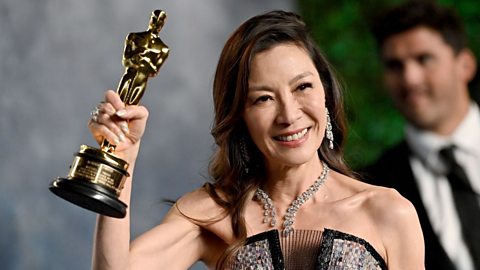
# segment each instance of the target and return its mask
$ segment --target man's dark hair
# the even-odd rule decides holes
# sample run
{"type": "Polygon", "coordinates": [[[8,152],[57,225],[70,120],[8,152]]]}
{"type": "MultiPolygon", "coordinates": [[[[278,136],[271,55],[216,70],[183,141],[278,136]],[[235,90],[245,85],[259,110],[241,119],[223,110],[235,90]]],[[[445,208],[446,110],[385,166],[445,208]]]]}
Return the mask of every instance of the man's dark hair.
{"type": "Polygon", "coordinates": [[[415,1],[409,1],[381,13],[377,16],[373,18],[371,25],[371,29],[376,41],[378,47],[381,49],[386,39],[393,35],[421,26],[427,27],[440,33],[446,43],[451,46],[456,53],[467,47],[467,39],[463,24],[457,13],[451,8],[441,6],[432,1],[425,0],[421,1],[417,0],[415,1]]]}

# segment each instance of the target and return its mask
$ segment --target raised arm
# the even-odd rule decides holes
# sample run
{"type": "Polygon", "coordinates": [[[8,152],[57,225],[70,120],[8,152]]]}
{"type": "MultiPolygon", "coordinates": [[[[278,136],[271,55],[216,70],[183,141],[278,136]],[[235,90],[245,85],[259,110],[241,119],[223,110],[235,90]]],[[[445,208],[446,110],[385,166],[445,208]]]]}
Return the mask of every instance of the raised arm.
{"type": "MultiPolygon", "coordinates": [[[[129,207],[125,218],[119,219],[98,215],[94,239],[92,269],[113,269],[117,270],[126,269],[186,269],[195,262],[201,259],[207,260],[210,248],[206,243],[212,243],[212,239],[205,234],[204,230],[183,215],[174,206],[168,213],[163,222],[130,243],[130,222],[129,207]]],[[[130,163],[129,172],[130,176],[127,180],[120,196],[120,200],[129,205],[134,167],[148,115],[146,107],[134,105],[125,107],[118,95],[113,91],[107,91],[104,102],[98,105],[100,112],[95,122],[91,119],[88,125],[91,132],[100,144],[104,138],[116,145],[116,155],[130,163]]],[[[197,192],[185,197],[185,201],[195,201],[201,193],[197,192]]]]}

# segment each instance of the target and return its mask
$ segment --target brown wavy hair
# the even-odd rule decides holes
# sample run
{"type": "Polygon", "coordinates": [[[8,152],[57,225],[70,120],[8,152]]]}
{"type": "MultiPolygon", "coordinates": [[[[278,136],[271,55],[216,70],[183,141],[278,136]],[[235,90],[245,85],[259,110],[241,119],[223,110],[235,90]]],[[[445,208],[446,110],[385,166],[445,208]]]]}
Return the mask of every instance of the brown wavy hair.
{"type": "MultiPolygon", "coordinates": [[[[343,107],[342,90],[332,68],[317,46],[307,29],[305,24],[297,14],[284,11],[273,11],[253,17],[240,25],[227,41],[220,56],[215,75],[213,86],[213,97],[215,116],[211,132],[217,146],[210,162],[209,172],[213,180],[204,187],[209,194],[225,211],[225,215],[230,216],[233,233],[238,241],[237,248],[247,237],[244,215],[244,209],[247,199],[251,198],[253,191],[263,183],[266,174],[262,154],[252,141],[242,118],[248,90],[248,80],[250,72],[251,62],[256,54],[267,50],[277,45],[288,43],[302,47],[308,53],[318,72],[325,91],[326,105],[330,113],[332,123],[335,146],[333,150],[328,148],[328,140],[324,139],[318,151],[319,158],[327,163],[330,168],[344,174],[351,175],[350,171],[343,160],[343,148],[346,132],[346,126],[343,107]],[[247,152],[250,159],[246,160],[242,152],[242,143],[247,152]]],[[[219,265],[224,265],[224,260],[219,265]]]]}

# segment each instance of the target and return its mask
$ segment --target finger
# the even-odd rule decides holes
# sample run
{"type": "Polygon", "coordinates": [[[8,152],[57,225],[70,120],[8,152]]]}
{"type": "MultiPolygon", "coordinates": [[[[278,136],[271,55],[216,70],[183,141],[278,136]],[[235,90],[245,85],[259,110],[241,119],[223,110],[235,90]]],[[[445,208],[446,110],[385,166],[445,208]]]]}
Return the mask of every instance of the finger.
{"type": "Polygon", "coordinates": [[[126,121],[116,121],[115,119],[115,115],[111,116],[106,113],[100,113],[97,118],[94,122],[99,125],[101,125],[105,127],[110,131],[114,133],[118,138],[120,142],[126,141],[125,140],[125,136],[124,132],[125,128],[125,125],[127,125],[126,121]]]}
{"type": "Polygon", "coordinates": [[[133,105],[135,106],[127,106],[126,109],[118,111],[117,112],[122,118],[127,120],[129,124],[128,126],[130,130],[128,133],[126,131],[127,138],[133,143],[138,142],[143,134],[148,116],[148,110],[143,106],[133,105]]]}
{"type": "MultiPolygon", "coordinates": [[[[120,111],[125,109],[125,105],[117,93],[111,90],[108,90],[105,95],[105,99],[109,102],[106,105],[105,112],[110,115],[113,116],[119,109],[120,111]]],[[[126,120],[118,116],[120,115],[116,115],[116,117],[113,117],[113,120],[117,121],[117,124],[125,134],[129,134],[128,124],[126,120]]]]}
{"type": "Polygon", "coordinates": [[[111,142],[115,145],[118,145],[120,142],[120,137],[106,126],[93,121],[90,121],[88,125],[88,126],[97,142],[100,144],[102,143],[104,139],[107,139],[107,141],[111,142]]]}
{"type": "Polygon", "coordinates": [[[125,104],[124,103],[120,98],[120,97],[117,93],[112,90],[108,90],[105,94],[105,101],[111,104],[116,111],[125,108],[125,104]]]}
{"type": "Polygon", "coordinates": [[[107,102],[101,101],[97,106],[98,110],[99,108],[99,113],[104,113],[111,116],[115,114],[116,110],[112,104],[107,102]]]}
{"type": "Polygon", "coordinates": [[[126,120],[130,121],[139,119],[148,118],[149,113],[145,106],[138,105],[131,105],[126,107],[123,109],[119,110],[114,114],[117,116],[125,120],[126,120]]]}
{"type": "MultiPolygon", "coordinates": [[[[95,122],[99,122],[99,118],[100,114],[104,113],[110,117],[110,119],[109,119],[102,115],[102,119],[100,123],[102,123],[106,124],[108,122],[105,120],[110,120],[114,122],[122,131],[125,135],[129,133],[128,125],[127,121],[115,115],[116,111],[113,104],[108,102],[100,102],[100,104],[96,106],[99,110],[97,117],[93,119],[95,122]]],[[[120,136],[121,136],[121,132],[120,134],[117,129],[115,132],[120,136]]]]}
{"type": "Polygon", "coordinates": [[[96,127],[92,124],[96,123],[104,126],[116,135],[118,140],[121,142],[125,141],[125,137],[128,132],[128,126],[126,121],[121,119],[115,115],[115,110],[112,104],[107,102],[100,102],[91,113],[91,120],[89,126],[93,128],[96,127]]]}

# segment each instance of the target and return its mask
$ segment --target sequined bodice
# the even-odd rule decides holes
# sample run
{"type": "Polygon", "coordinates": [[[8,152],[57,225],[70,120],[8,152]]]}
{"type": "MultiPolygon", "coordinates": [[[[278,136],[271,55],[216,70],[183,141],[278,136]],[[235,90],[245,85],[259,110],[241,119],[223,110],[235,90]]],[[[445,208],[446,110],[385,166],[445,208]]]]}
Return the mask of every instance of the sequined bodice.
{"type": "Polygon", "coordinates": [[[312,230],[297,230],[292,234],[286,237],[280,236],[278,230],[272,230],[249,237],[246,244],[238,251],[231,264],[231,269],[244,269],[252,270],[256,269],[269,270],[290,270],[303,269],[330,270],[386,270],[387,268],[383,259],[373,247],[366,241],[353,235],[334,230],[326,229],[324,231],[312,230]]]}

